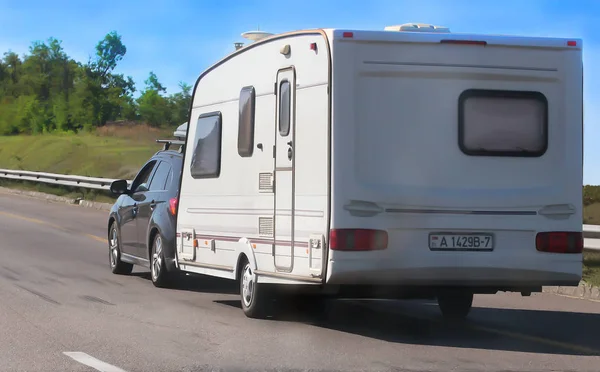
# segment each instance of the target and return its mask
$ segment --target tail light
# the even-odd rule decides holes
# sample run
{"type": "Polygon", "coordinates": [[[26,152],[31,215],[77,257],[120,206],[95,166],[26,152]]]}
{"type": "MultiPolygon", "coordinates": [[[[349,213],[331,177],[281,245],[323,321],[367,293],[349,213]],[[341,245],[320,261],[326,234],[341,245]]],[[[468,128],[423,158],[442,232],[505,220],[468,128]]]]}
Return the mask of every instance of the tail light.
{"type": "Polygon", "coordinates": [[[583,232],[541,232],[536,235],[536,249],[541,252],[556,253],[582,253],[584,244],[583,232]]]}
{"type": "Polygon", "coordinates": [[[177,197],[176,197],[169,199],[169,209],[170,213],[174,216],[176,216],[177,213],[178,201],[177,197]]]}
{"type": "Polygon", "coordinates": [[[331,250],[344,251],[364,251],[383,250],[387,248],[388,242],[388,236],[387,232],[382,230],[362,229],[332,229],[330,232],[329,246],[331,250]]]}

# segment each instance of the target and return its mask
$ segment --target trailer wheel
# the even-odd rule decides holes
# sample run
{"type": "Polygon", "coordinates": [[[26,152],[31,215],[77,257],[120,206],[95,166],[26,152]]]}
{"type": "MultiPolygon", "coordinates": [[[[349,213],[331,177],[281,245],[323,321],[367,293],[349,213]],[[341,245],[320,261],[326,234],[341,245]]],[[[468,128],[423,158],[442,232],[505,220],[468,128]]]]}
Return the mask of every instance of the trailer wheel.
{"type": "Polygon", "coordinates": [[[108,240],[109,250],[109,258],[110,266],[112,273],[117,274],[121,274],[126,275],[131,273],[133,268],[133,264],[128,263],[121,261],[121,253],[120,232],[117,224],[115,220],[111,226],[108,240]]]}
{"type": "Polygon", "coordinates": [[[269,304],[269,300],[265,286],[257,283],[255,273],[247,259],[245,259],[242,265],[242,271],[240,277],[240,292],[242,309],[247,317],[252,318],[265,318],[267,314],[267,309],[269,304]]]}
{"type": "Polygon", "coordinates": [[[437,297],[438,304],[444,317],[451,320],[462,320],[466,318],[472,307],[473,293],[462,291],[452,291],[448,292],[443,292],[438,294],[437,297]]]}

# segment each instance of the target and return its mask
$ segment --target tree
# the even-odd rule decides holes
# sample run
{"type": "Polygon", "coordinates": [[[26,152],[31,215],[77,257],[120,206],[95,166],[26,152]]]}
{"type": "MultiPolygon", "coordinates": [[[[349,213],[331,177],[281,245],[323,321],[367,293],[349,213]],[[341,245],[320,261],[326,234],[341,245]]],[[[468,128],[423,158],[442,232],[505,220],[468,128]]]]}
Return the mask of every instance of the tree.
{"type": "Polygon", "coordinates": [[[105,77],[116,68],[118,62],[122,60],[126,53],[127,49],[121,40],[121,36],[116,33],[116,31],[112,31],[105,36],[105,38],[96,45],[96,54],[97,58],[94,63],[94,67],[99,76],[105,77]]]}
{"type": "Polygon", "coordinates": [[[179,82],[179,87],[181,91],[172,95],[170,98],[173,114],[173,124],[180,125],[188,120],[189,110],[191,102],[191,92],[192,88],[190,85],[183,82],[179,82]]]}
{"type": "Polygon", "coordinates": [[[170,107],[168,100],[159,93],[163,92],[167,92],[163,85],[159,82],[157,76],[151,71],[147,80],[145,80],[146,88],[138,99],[137,102],[141,119],[149,124],[149,125],[157,127],[165,126],[171,123],[170,107]]]}
{"type": "Polygon", "coordinates": [[[45,41],[36,41],[31,44],[28,53],[22,56],[10,51],[5,53],[0,61],[0,135],[11,135],[25,133],[38,133],[89,130],[108,122],[123,119],[144,121],[154,126],[178,125],[186,121],[191,98],[191,86],[180,82],[181,91],[167,96],[165,87],[154,72],[149,73],[144,90],[138,99],[134,99],[136,88],[132,77],[116,73],[119,62],[125,57],[127,49],[117,31],[112,31],[96,44],[96,53],[85,63],[77,62],[67,55],[58,39],[50,38],[45,41]]]}

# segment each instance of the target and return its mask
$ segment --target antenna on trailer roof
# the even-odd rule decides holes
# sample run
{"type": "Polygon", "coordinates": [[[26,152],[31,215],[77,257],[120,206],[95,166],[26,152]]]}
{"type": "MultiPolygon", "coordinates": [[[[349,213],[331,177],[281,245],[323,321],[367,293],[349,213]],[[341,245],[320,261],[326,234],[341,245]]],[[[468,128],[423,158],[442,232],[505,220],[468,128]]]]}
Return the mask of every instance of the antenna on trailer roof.
{"type": "MultiPolygon", "coordinates": [[[[260,30],[260,25],[257,25],[257,30],[253,31],[249,31],[243,33],[240,35],[246,39],[251,40],[251,42],[255,42],[261,40],[270,36],[274,34],[272,33],[261,31],[260,30]]],[[[235,51],[241,49],[244,45],[244,43],[240,42],[234,42],[235,51]]]]}
{"type": "MultiPolygon", "coordinates": [[[[264,31],[260,31],[260,26],[258,23],[256,31],[250,31],[242,33],[241,36],[246,39],[251,40],[251,42],[256,42],[258,41],[266,38],[273,35],[273,33],[266,32],[264,31]]],[[[240,42],[234,42],[235,51],[241,49],[244,45],[244,43],[240,42]]]]}
{"type": "Polygon", "coordinates": [[[242,33],[241,36],[254,42],[258,41],[273,35],[272,33],[265,32],[263,31],[258,30],[254,31],[250,31],[242,33]]]}

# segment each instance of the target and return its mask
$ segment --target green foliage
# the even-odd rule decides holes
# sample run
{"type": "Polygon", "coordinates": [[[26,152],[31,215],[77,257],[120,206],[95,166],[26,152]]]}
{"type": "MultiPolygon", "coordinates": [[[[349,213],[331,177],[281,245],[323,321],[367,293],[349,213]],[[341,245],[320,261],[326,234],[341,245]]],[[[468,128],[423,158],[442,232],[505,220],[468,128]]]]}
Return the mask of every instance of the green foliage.
{"type": "Polygon", "coordinates": [[[593,205],[591,204],[599,203],[600,201],[600,186],[586,185],[584,186],[583,187],[583,202],[584,206],[593,205]]]}
{"type": "Polygon", "coordinates": [[[131,132],[127,137],[118,133],[114,136],[107,136],[100,132],[71,135],[64,133],[38,135],[0,136],[0,168],[28,170],[64,174],[74,174],[95,177],[118,178],[133,178],[139,169],[161,146],[155,143],[154,139],[163,137],[166,133],[158,131],[145,132],[142,126],[130,126],[131,132]]]}
{"type": "Polygon", "coordinates": [[[600,253],[596,252],[584,252],[583,263],[583,278],[587,283],[595,286],[600,287],[600,253]]]}
{"type": "Polygon", "coordinates": [[[33,41],[28,54],[21,56],[8,51],[0,61],[0,135],[33,134],[64,132],[90,131],[109,122],[124,120],[145,122],[156,127],[170,127],[187,121],[187,112],[191,99],[189,84],[180,83],[182,91],[166,97],[166,88],[160,83],[156,74],[150,72],[145,89],[137,100],[133,98],[136,88],[132,77],[114,73],[118,63],[125,57],[127,50],[118,33],[113,30],[97,43],[95,56],[85,63],[78,62],[72,59],[65,53],[59,40],[50,37],[46,42],[33,41]]]}

